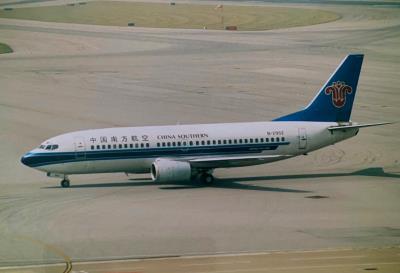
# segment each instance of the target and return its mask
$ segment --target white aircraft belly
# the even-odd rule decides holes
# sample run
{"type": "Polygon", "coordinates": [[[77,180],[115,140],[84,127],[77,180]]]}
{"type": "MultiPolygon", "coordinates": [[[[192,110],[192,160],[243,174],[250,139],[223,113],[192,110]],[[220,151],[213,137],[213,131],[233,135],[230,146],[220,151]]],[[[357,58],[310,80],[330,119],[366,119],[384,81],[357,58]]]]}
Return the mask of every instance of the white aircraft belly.
{"type": "Polygon", "coordinates": [[[132,159],[128,158],[126,159],[102,160],[73,162],[47,165],[39,167],[42,171],[59,174],[75,174],[98,173],[123,172],[140,173],[149,172],[151,164],[154,160],[154,158],[132,159]]]}

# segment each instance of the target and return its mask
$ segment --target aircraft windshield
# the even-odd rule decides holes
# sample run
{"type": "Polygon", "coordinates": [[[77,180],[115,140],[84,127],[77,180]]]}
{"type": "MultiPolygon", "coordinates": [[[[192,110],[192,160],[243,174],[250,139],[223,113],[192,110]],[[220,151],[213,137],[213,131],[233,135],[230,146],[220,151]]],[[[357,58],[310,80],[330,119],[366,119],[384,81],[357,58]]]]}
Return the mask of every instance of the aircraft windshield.
{"type": "Polygon", "coordinates": [[[40,144],[39,149],[51,150],[55,150],[59,148],[59,145],[57,144],[52,144],[50,145],[41,145],[40,144]]]}

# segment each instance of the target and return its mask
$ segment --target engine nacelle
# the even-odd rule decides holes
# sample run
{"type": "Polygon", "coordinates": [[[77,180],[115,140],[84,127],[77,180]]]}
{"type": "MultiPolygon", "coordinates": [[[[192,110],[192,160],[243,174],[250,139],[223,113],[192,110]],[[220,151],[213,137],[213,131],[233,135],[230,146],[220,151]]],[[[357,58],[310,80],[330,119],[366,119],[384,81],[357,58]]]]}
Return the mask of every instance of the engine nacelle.
{"type": "Polygon", "coordinates": [[[183,181],[190,180],[191,176],[191,167],[188,162],[184,162],[172,160],[164,159],[157,159],[152,163],[151,170],[151,176],[153,181],[160,182],[183,181]]]}

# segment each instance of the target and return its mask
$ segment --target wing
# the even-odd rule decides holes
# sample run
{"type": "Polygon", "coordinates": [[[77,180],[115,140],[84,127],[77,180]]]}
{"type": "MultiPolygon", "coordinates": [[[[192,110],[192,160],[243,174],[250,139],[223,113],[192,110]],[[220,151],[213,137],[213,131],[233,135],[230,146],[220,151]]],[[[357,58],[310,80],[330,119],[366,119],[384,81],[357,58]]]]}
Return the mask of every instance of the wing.
{"type": "Polygon", "coordinates": [[[247,166],[267,163],[280,160],[289,158],[294,155],[265,155],[263,156],[231,156],[209,157],[204,157],[187,160],[191,165],[196,168],[221,168],[247,166]]]}

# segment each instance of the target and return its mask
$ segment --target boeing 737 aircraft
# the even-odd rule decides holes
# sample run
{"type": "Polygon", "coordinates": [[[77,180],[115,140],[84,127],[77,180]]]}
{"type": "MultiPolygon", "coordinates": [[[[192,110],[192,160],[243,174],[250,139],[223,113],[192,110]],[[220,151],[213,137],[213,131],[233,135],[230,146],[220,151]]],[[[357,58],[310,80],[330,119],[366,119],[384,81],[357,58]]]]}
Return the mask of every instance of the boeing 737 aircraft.
{"type": "Polygon", "coordinates": [[[359,124],[351,122],[350,118],[363,58],[362,54],[351,54],[346,57],[313,99],[305,108],[297,112],[277,118],[270,122],[229,123],[163,126],[114,128],[79,131],[56,136],[45,141],[38,147],[24,155],[21,160],[23,164],[44,172],[49,176],[62,178],[61,187],[69,187],[70,183],[67,175],[78,174],[120,172],[131,173],[150,173],[153,180],[157,182],[190,180],[196,178],[207,184],[212,183],[214,179],[212,175],[213,170],[217,168],[240,167],[268,163],[302,155],[357,135],[359,128],[387,124],[389,123],[359,124]]]}

